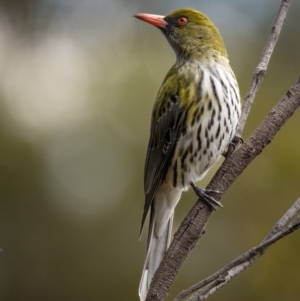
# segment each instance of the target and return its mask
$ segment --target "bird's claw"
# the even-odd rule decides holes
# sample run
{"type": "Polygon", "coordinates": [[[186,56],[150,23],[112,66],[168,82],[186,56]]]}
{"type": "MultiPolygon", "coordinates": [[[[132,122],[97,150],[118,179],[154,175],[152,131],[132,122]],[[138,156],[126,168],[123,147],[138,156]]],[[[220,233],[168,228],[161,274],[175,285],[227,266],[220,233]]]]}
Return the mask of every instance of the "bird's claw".
{"type": "Polygon", "coordinates": [[[207,191],[198,187],[193,183],[191,182],[190,184],[193,189],[198,197],[202,199],[204,201],[212,208],[215,210],[217,210],[217,207],[219,207],[223,208],[223,206],[220,202],[216,200],[212,197],[207,194],[207,192],[212,192],[220,194],[222,192],[211,190],[207,190],[207,191]]]}
{"type": "Polygon", "coordinates": [[[231,140],[231,142],[229,144],[227,148],[222,154],[225,158],[227,157],[229,153],[230,153],[230,154],[236,150],[236,146],[239,144],[243,144],[244,142],[243,138],[241,136],[237,135],[231,140]],[[230,150],[231,148],[231,152],[230,150]]]}

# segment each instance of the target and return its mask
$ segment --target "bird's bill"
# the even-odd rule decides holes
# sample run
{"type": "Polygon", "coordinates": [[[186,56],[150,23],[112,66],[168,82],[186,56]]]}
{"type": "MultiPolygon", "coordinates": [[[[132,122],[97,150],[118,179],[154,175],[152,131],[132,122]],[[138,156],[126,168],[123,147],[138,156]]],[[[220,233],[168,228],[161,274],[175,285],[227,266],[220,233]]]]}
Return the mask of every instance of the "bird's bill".
{"type": "Polygon", "coordinates": [[[161,28],[165,28],[168,23],[164,20],[165,16],[156,15],[152,14],[148,14],[140,13],[133,16],[152,25],[161,28]]]}

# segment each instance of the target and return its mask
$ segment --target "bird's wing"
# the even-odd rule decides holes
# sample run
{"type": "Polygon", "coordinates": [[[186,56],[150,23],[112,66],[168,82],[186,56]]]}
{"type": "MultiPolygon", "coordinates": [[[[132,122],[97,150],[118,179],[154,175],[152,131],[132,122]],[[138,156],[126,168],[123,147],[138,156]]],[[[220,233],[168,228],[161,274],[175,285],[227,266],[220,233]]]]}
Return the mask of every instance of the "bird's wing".
{"type": "MultiPolygon", "coordinates": [[[[171,76],[165,80],[163,85],[158,95],[152,118],[151,130],[145,164],[144,177],[145,201],[141,230],[141,232],[149,209],[153,201],[156,190],[165,178],[168,169],[175,149],[176,144],[181,134],[185,117],[180,105],[177,83],[174,83],[174,77],[171,76]],[[170,89],[170,83],[174,86],[170,89]]],[[[150,216],[150,226],[151,224],[151,218],[150,216]]]]}

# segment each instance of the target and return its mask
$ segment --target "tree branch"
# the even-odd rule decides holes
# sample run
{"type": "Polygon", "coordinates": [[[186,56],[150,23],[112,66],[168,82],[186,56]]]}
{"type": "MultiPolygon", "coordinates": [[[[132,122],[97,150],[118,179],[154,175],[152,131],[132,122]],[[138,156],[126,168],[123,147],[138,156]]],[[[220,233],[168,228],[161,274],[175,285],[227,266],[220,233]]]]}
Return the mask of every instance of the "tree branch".
{"type": "Polygon", "coordinates": [[[189,295],[197,291],[194,295],[190,297],[187,301],[196,301],[205,300],[218,289],[222,287],[234,277],[243,271],[264,254],[268,247],[287,235],[300,228],[300,218],[296,216],[300,213],[300,197],[293,205],[274,226],[265,238],[261,244],[253,248],[235,259],[212,275],[180,293],[173,301],[180,301],[189,295]],[[198,292],[198,289],[205,287],[205,288],[198,292]],[[295,220],[291,223],[289,222],[295,220]]]}
{"type": "Polygon", "coordinates": [[[265,76],[268,65],[272,54],[281,31],[281,29],[285,20],[287,13],[291,0],[283,0],[279,9],[277,17],[273,26],[271,30],[271,33],[267,41],[264,49],[259,63],[255,70],[250,86],[249,90],[244,100],[244,101],[237,131],[237,136],[241,136],[248,116],[255,97],[258,90],[265,76]]]}

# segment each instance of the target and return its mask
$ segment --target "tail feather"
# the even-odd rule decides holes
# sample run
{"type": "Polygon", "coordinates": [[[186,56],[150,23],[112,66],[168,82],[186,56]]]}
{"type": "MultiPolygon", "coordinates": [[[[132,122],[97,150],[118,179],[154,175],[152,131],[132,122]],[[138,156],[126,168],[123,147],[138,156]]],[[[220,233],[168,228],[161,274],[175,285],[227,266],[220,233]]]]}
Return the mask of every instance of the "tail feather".
{"type": "MultiPolygon", "coordinates": [[[[145,300],[153,277],[163,258],[166,252],[169,245],[171,235],[173,219],[173,213],[171,215],[166,228],[160,237],[157,237],[154,233],[155,222],[150,223],[150,227],[149,232],[147,253],[145,261],[141,279],[139,288],[139,292],[140,300],[143,301],[145,300]]],[[[155,220],[154,216],[151,217],[155,220]]]]}

